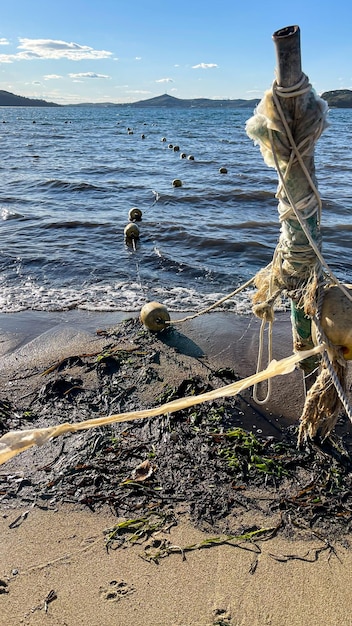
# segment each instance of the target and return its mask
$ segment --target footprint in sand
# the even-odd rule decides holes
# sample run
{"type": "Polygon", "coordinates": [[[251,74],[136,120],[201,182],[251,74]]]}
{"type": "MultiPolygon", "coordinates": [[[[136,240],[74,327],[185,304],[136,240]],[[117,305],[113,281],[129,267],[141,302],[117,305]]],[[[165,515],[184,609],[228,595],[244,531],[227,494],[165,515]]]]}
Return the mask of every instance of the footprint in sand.
{"type": "Polygon", "coordinates": [[[99,592],[101,597],[105,600],[112,602],[116,602],[120,600],[124,597],[133,593],[134,593],[135,589],[132,585],[128,585],[125,581],[121,580],[119,581],[113,580],[109,582],[108,587],[100,587],[99,592]]]}

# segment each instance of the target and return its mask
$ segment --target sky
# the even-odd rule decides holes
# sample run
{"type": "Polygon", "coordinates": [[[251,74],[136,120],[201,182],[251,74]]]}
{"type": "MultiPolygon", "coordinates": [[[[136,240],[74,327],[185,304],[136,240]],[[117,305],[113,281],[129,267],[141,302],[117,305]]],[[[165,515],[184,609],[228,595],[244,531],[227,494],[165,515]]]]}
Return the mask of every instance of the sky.
{"type": "Polygon", "coordinates": [[[297,0],[276,2],[269,0],[136,0],[3,0],[0,22],[0,89],[31,98],[39,98],[60,104],[73,104],[85,102],[104,102],[125,103],[148,99],[165,93],[180,98],[244,99],[261,98],[265,90],[270,88],[275,77],[276,55],[272,35],[276,30],[298,24],[301,34],[302,68],[318,94],[332,89],[352,89],[352,3],[348,0],[297,0]]]}

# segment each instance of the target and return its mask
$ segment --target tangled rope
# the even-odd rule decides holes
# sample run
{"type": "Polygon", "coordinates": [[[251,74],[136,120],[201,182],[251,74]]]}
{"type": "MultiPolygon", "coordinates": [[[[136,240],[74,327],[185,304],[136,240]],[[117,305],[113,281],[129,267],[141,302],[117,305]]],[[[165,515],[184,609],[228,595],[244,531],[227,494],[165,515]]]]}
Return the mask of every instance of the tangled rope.
{"type": "MultiPolygon", "coordinates": [[[[279,217],[281,225],[281,232],[270,269],[266,268],[258,273],[255,281],[257,292],[253,299],[253,312],[262,319],[257,369],[262,367],[265,323],[269,323],[268,350],[268,363],[272,358],[272,328],[275,300],[284,293],[290,298],[300,324],[306,325],[303,331],[298,325],[293,330],[295,349],[301,350],[313,345],[311,330],[307,331],[307,320],[310,328],[313,320],[317,329],[316,338],[320,345],[327,341],[320,324],[321,301],[324,287],[335,284],[351,302],[351,293],[342,285],[327,264],[322,254],[322,242],[320,230],[322,204],[314,176],[314,145],[327,126],[327,104],[314,93],[306,75],[302,74],[300,81],[290,88],[280,87],[275,80],[271,90],[266,92],[253,117],[247,122],[246,129],[248,136],[258,143],[265,163],[277,170],[279,181],[277,192],[279,217]],[[282,106],[280,99],[286,100],[286,107],[282,106]],[[320,299],[318,304],[317,293],[320,299]]],[[[324,351],[320,364],[321,371],[307,395],[299,430],[299,444],[309,437],[313,438],[318,434],[324,439],[336,424],[340,402],[344,407],[348,416],[352,422],[352,410],[344,393],[345,362],[338,349],[330,344],[329,352],[324,351]]],[[[268,400],[270,388],[268,384],[268,391],[263,403],[268,400]]],[[[256,388],[253,396],[258,401],[256,388]]]]}

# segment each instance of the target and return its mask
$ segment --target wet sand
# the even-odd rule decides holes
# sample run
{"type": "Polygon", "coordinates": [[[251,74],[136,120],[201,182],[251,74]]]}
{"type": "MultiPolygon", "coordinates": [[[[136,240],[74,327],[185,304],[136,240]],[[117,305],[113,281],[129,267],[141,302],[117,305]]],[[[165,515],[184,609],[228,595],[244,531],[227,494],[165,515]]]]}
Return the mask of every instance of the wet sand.
{"type": "MultiPolygon", "coordinates": [[[[298,539],[279,537],[251,544],[214,546],[189,552],[183,561],[181,554],[172,554],[155,565],[140,558],[141,545],[106,551],[104,530],[116,525],[116,516],[107,508],[94,513],[81,506],[48,504],[47,511],[32,505],[26,506],[13,504],[12,508],[1,508],[0,517],[0,626],[49,624],[64,626],[257,626],[317,626],[345,626],[350,623],[352,580],[352,552],[341,542],[333,552],[320,538],[306,532],[298,539]]],[[[4,391],[18,376],[34,368],[45,367],[65,356],[99,349],[104,342],[96,333],[98,328],[113,327],[129,314],[99,314],[71,311],[63,314],[25,313],[0,316],[0,379],[4,391]]],[[[185,322],[171,340],[182,354],[217,367],[232,367],[241,377],[254,373],[256,366],[259,323],[253,316],[239,317],[230,313],[213,313],[185,322]]],[[[304,400],[302,373],[298,370],[275,381],[270,402],[261,409],[273,421],[281,419],[293,424],[298,420],[304,400]]],[[[211,535],[195,528],[183,512],[177,526],[162,536],[181,548],[202,541],[211,535]]],[[[278,317],[274,327],[274,358],[289,356],[292,352],[290,321],[285,313],[278,317]]],[[[0,467],[0,474],[21,470],[24,453],[0,467]]]]}

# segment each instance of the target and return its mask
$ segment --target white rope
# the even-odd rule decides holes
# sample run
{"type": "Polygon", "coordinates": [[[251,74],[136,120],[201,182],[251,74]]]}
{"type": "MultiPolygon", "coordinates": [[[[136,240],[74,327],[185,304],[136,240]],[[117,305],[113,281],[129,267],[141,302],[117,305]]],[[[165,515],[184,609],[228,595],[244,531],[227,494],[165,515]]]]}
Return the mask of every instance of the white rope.
{"type": "MultiPolygon", "coordinates": [[[[325,260],[321,252],[312,237],[305,221],[317,212],[318,214],[318,223],[320,223],[320,218],[322,205],[320,196],[317,189],[303,160],[299,147],[295,142],[276,93],[278,91],[281,95],[285,92],[285,97],[295,97],[297,93],[296,86],[291,89],[279,88],[274,80],[273,89],[273,98],[292,150],[300,165],[312,190],[312,194],[301,200],[298,203],[294,201],[286,183],[286,179],[290,170],[292,163],[292,158],[290,158],[285,175],[281,168],[275,146],[273,131],[269,127],[268,132],[272,153],[281,184],[276,195],[279,199],[279,206],[280,220],[282,221],[293,215],[300,225],[307,239],[309,245],[305,246],[297,246],[296,252],[303,267],[307,266],[307,259],[304,255],[312,250],[317,258],[321,266],[325,268],[326,273],[334,284],[338,287],[351,302],[352,296],[335,275],[325,260]],[[281,195],[284,190],[288,203],[283,200],[281,195]],[[302,218],[302,213],[309,208],[309,211],[302,218]],[[318,203],[314,208],[314,197],[318,203]],[[291,207],[291,214],[288,207],[291,207]]],[[[278,245],[279,255],[289,259],[292,252],[292,248],[284,247],[282,241],[278,245]]],[[[311,137],[311,144],[313,144],[320,135],[323,129],[323,120],[321,120],[311,137]]],[[[308,83],[306,92],[312,88],[308,83]]],[[[303,75],[305,80],[309,79],[303,75]]]]}
{"type": "Polygon", "coordinates": [[[235,290],[222,298],[208,307],[196,313],[181,319],[175,320],[166,320],[164,325],[171,325],[183,323],[187,321],[191,320],[208,312],[219,306],[227,300],[233,297],[254,283],[255,275],[245,283],[240,286],[235,290]]]}
{"type": "MultiPolygon", "coordinates": [[[[265,316],[262,320],[260,329],[259,338],[259,344],[257,362],[257,367],[256,372],[259,373],[262,368],[263,357],[264,347],[264,334],[266,323],[265,316]]],[[[258,394],[258,383],[255,384],[253,388],[253,397],[254,401],[258,404],[266,404],[270,398],[272,386],[271,383],[272,383],[271,379],[267,379],[267,393],[263,399],[259,399],[258,394]]],[[[267,365],[272,361],[272,336],[273,322],[269,320],[268,325],[268,354],[267,365]]]]}

